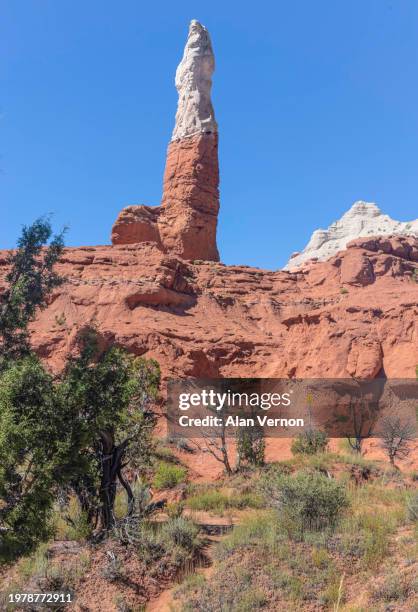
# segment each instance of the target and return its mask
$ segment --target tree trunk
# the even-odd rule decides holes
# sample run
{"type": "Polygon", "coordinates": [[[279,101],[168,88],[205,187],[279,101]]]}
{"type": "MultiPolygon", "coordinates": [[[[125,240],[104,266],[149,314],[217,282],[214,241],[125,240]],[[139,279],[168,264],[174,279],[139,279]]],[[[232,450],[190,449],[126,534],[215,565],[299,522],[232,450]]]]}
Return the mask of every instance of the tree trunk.
{"type": "Polygon", "coordinates": [[[128,503],[129,513],[132,513],[133,508],[134,498],[131,487],[122,477],[122,461],[125,450],[128,444],[128,440],[115,447],[113,432],[106,431],[100,433],[102,445],[101,470],[102,473],[101,478],[100,495],[101,507],[101,527],[105,530],[110,530],[115,524],[114,508],[116,493],[117,477],[128,494],[128,503]]]}

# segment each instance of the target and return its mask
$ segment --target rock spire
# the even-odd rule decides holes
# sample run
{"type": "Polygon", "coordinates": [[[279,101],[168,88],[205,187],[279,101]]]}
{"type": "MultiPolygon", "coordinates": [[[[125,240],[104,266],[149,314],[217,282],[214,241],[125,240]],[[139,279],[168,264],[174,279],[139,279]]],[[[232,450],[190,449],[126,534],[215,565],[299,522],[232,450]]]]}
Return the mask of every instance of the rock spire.
{"type": "Polygon", "coordinates": [[[174,130],[168,148],[163,183],[163,195],[160,207],[130,206],[122,210],[113,226],[112,244],[139,243],[149,241],[155,242],[163,251],[188,260],[204,260],[219,261],[219,255],[216,243],[217,220],[219,203],[218,131],[210,96],[215,62],[209,34],[205,27],[192,19],[182,60],[177,68],[175,82],[179,97],[174,130]]]}

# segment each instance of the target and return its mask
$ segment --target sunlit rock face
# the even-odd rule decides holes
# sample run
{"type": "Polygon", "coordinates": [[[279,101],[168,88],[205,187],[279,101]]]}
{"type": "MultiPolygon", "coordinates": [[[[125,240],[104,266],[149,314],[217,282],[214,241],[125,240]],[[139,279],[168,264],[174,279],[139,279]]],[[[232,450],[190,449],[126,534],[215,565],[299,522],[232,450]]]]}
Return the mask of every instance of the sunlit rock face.
{"type": "Polygon", "coordinates": [[[299,267],[307,261],[313,259],[325,261],[340,251],[345,249],[351,240],[362,237],[397,235],[412,236],[418,236],[418,219],[410,222],[402,222],[394,220],[382,212],[376,204],[362,201],[357,201],[339,220],[331,224],[326,230],[320,229],[314,231],[308,244],[302,252],[293,254],[284,269],[294,269],[299,267]]]}
{"type": "Polygon", "coordinates": [[[217,128],[211,98],[212,77],[215,67],[215,61],[209,34],[206,28],[197,21],[193,19],[190,24],[188,37],[184,51],[183,57],[176,71],[175,83],[178,93],[178,106],[174,130],[172,136],[173,141],[200,134],[217,132],[217,128]]]}
{"type": "Polygon", "coordinates": [[[169,253],[188,260],[202,260],[219,261],[219,255],[216,242],[217,222],[219,203],[218,133],[210,96],[215,62],[209,34],[204,26],[193,19],[190,25],[183,57],[177,69],[175,82],[179,97],[174,130],[168,148],[163,183],[163,195],[160,207],[130,206],[121,211],[112,229],[112,244],[128,244],[153,242],[165,253],[169,253]]]}

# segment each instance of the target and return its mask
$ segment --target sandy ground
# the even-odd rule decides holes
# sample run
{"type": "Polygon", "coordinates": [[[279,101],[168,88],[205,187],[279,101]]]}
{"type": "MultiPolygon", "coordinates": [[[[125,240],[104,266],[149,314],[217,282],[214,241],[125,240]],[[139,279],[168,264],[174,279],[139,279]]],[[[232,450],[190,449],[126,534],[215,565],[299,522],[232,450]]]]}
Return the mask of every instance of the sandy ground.
{"type": "MultiPolygon", "coordinates": [[[[208,452],[197,452],[193,454],[181,452],[179,456],[182,462],[187,466],[191,473],[191,480],[197,482],[214,481],[222,475],[223,471],[223,465],[219,462],[208,452]]],[[[266,462],[289,460],[293,457],[291,450],[292,439],[286,438],[270,438],[266,440],[266,462]]],[[[383,451],[380,447],[380,443],[378,439],[365,440],[363,458],[373,460],[381,460],[387,462],[387,459],[383,451]]],[[[398,462],[400,469],[405,472],[410,472],[418,470],[418,441],[412,445],[409,457],[402,461],[398,462]]],[[[329,445],[330,452],[343,452],[347,455],[347,451],[342,451],[343,439],[331,439],[329,445]]],[[[235,456],[234,445],[231,442],[230,453],[233,463],[235,456]]]]}

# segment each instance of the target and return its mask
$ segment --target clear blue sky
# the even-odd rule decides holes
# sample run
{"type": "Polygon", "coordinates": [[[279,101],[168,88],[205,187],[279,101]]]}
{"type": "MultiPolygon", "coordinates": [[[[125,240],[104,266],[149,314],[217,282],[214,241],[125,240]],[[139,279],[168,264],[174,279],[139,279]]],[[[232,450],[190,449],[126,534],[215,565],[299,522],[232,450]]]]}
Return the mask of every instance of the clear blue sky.
{"type": "Polygon", "coordinates": [[[69,224],[68,245],[107,244],[112,223],[121,207],[133,203],[159,204],[166,147],[173,127],[176,104],[174,73],[182,54],[190,18],[198,19],[210,30],[217,61],[212,94],[220,130],[221,198],[218,241],[224,263],[243,263],[275,269],[283,265],[292,251],[302,249],[314,229],[325,226],[342,215],[357,198],[376,202],[385,212],[403,221],[418,217],[418,2],[414,0],[278,0],[274,1],[144,2],[137,0],[2,0],[0,7],[0,198],[1,204],[0,249],[13,246],[23,224],[52,211],[55,228],[69,224]]]}

